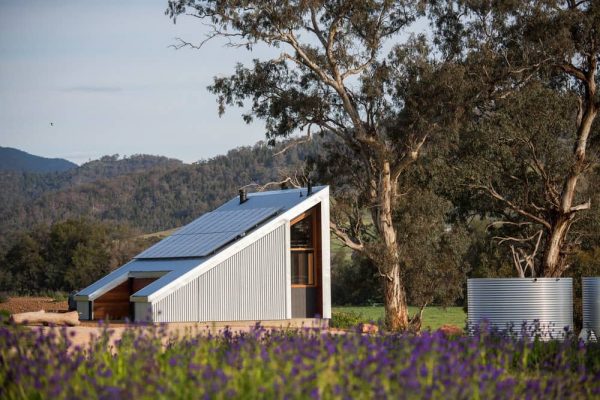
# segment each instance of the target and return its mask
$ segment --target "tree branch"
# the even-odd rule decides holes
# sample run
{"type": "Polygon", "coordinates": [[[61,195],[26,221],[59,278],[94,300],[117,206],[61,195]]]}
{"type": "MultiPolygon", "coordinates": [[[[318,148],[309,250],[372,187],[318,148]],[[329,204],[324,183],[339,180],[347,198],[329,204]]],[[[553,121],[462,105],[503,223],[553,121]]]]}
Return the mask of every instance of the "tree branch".
{"type": "Polygon", "coordinates": [[[514,211],[523,216],[537,222],[541,224],[545,227],[550,230],[551,228],[550,223],[543,219],[522,209],[512,202],[501,195],[490,185],[486,186],[481,185],[477,185],[474,187],[487,191],[490,196],[500,201],[505,204],[514,211]]]}
{"type": "Polygon", "coordinates": [[[364,245],[360,242],[355,241],[347,235],[347,233],[340,229],[334,221],[330,221],[330,227],[332,232],[348,247],[356,251],[362,252],[366,251],[364,245]]]}

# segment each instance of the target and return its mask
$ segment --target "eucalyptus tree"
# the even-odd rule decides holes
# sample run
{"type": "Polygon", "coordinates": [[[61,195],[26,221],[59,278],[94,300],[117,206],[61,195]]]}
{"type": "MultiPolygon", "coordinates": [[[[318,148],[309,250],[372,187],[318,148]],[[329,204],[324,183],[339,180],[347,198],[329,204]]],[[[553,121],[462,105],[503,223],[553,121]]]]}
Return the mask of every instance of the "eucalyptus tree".
{"type": "MultiPolygon", "coordinates": [[[[190,14],[213,28],[208,38],[218,37],[225,38],[230,46],[251,49],[257,44],[266,45],[278,50],[279,55],[270,59],[256,60],[249,66],[237,65],[234,75],[215,78],[210,90],[217,95],[221,114],[227,106],[250,105],[250,111],[243,116],[247,122],[257,117],[266,121],[267,136],[271,141],[303,131],[309,136],[318,133],[332,136],[343,149],[348,170],[353,169],[361,179],[352,188],[352,205],[349,213],[339,212],[331,221],[332,232],[347,246],[372,260],[382,278],[387,324],[391,330],[407,329],[409,321],[397,229],[393,222],[393,209],[400,195],[398,180],[418,159],[427,140],[439,129],[440,122],[435,119],[443,105],[425,101],[437,96],[437,92],[421,92],[413,97],[415,87],[431,81],[430,76],[437,66],[430,62],[426,41],[417,37],[395,46],[387,44],[402,38],[399,34],[413,23],[420,14],[419,4],[411,1],[371,0],[268,1],[226,0],[170,0],[167,12],[173,19],[182,14],[190,14]],[[364,225],[365,213],[373,224],[368,230],[364,225]],[[362,215],[356,220],[356,210],[362,215]]],[[[200,45],[181,40],[179,47],[200,45]]]]}
{"type": "Polygon", "coordinates": [[[570,229],[592,205],[586,191],[599,189],[587,187],[586,176],[597,162],[598,123],[597,118],[600,102],[598,91],[600,46],[600,2],[587,0],[486,1],[478,0],[433,1],[431,9],[436,28],[436,39],[447,58],[463,63],[468,70],[472,86],[479,86],[479,96],[471,107],[474,112],[459,141],[462,152],[457,153],[463,180],[471,191],[471,208],[489,212],[495,219],[495,227],[501,227],[498,240],[510,245],[514,263],[522,277],[527,274],[560,277],[569,267],[569,256],[578,246],[580,238],[570,229]]]}

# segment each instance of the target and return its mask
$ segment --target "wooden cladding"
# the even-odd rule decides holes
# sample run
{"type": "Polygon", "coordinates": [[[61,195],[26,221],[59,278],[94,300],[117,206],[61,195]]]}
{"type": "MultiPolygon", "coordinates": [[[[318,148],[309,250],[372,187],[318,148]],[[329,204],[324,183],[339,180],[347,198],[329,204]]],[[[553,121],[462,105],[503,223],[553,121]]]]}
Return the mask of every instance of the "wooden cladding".
{"type": "Polygon", "coordinates": [[[102,295],[93,302],[94,320],[121,320],[128,318],[133,320],[132,309],[130,302],[130,296],[159,278],[129,278],[128,280],[102,295]]]}

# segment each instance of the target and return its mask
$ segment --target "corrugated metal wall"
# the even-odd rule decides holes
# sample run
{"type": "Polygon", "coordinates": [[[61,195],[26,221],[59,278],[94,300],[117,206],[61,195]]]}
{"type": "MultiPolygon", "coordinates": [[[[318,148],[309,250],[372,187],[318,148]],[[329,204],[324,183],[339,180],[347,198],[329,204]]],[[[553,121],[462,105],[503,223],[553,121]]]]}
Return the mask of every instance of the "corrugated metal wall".
{"type": "Polygon", "coordinates": [[[274,320],[286,318],[287,291],[286,272],[286,240],[285,225],[283,224],[268,234],[172,293],[152,304],[152,314],[154,322],[217,321],[252,320],[274,320]]]}
{"type": "Polygon", "coordinates": [[[582,301],[583,305],[583,328],[586,328],[588,334],[596,340],[600,337],[600,277],[584,277],[582,280],[582,287],[583,297],[582,301]]]}
{"type": "Polygon", "coordinates": [[[472,329],[487,320],[491,326],[504,330],[512,323],[517,334],[520,330],[524,320],[529,325],[534,324],[534,320],[538,320],[541,326],[547,328],[544,334],[557,338],[564,336],[564,327],[568,326],[571,330],[573,326],[573,294],[571,278],[539,278],[535,279],[517,278],[505,278],[501,279],[468,279],[468,326],[472,329]]]}

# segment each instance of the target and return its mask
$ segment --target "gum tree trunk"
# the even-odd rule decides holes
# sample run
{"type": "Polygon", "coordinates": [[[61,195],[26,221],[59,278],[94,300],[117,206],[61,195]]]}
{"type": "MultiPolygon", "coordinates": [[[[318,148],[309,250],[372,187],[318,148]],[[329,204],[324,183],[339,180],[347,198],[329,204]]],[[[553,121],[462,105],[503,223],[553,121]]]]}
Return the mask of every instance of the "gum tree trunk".
{"type": "Polygon", "coordinates": [[[379,267],[382,273],[385,305],[385,321],[388,329],[394,331],[399,331],[408,329],[409,325],[408,306],[407,306],[405,289],[401,278],[398,246],[397,243],[397,234],[393,224],[392,213],[392,208],[394,193],[394,189],[391,175],[390,162],[384,161],[382,167],[381,176],[379,184],[380,200],[380,206],[378,212],[378,218],[376,224],[384,245],[384,254],[381,262],[385,264],[379,267]]]}
{"type": "Polygon", "coordinates": [[[383,283],[385,306],[385,323],[389,330],[394,331],[399,331],[408,329],[409,322],[408,307],[406,301],[405,289],[400,278],[400,270],[398,264],[391,269],[389,276],[383,278],[383,283]]]}
{"type": "Polygon", "coordinates": [[[567,235],[576,212],[590,208],[591,204],[589,202],[573,206],[578,180],[587,167],[586,154],[587,145],[592,126],[597,114],[595,73],[596,63],[593,59],[588,73],[585,97],[582,102],[584,108],[577,129],[577,142],[573,152],[574,160],[563,186],[560,199],[560,206],[551,224],[543,256],[543,275],[547,277],[560,277],[567,268],[564,250],[567,235]]]}

